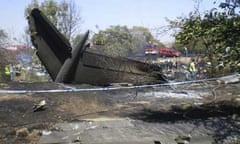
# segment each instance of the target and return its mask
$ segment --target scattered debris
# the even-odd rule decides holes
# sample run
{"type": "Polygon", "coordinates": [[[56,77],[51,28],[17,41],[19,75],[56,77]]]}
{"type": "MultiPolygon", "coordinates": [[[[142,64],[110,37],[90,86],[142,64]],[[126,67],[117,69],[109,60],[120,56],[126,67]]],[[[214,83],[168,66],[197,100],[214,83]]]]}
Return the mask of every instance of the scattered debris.
{"type": "Polygon", "coordinates": [[[51,131],[43,130],[41,133],[43,135],[49,135],[53,132],[51,131]]]}
{"type": "Polygon", "coordinates": [[[77,143],[81,144],[81,139],[79,135],[74,141],[73,139],[73,143],[77,143]]]}
{"type": "Polygon", "coordinates": [[[33,112],[42,111],[46,109],[46,102],[47,101],[43,100],[38,103],[40,104],[35,104],[33,107],[33,112]]]}
{"type": "Polygon", "coordinates": [[[16,137],[27,137],[29,134],[29,130],[26,128],[20,128],[22,129],[17,129],[15,132],[16,137]]]}
{"type": "Polygon", "coordinates": [[[186,135],[181,136],[179,135],[176,139],[175,137],[175,142],[176,140],[177,144],[189,144],[190,143],[191,135],[188,135],[184,136],[186,135]]]}
{"type": "Polygon", "coordinates": [[[157,140],[154,140],[154,144],[161,144],[161,142],[157,140]]]}
{"type": "Polygon", "coordinates": [[[133,84],[129,83],[112,83],[109,85],[115,87],[124,86],[133,86],[133,84]]]}

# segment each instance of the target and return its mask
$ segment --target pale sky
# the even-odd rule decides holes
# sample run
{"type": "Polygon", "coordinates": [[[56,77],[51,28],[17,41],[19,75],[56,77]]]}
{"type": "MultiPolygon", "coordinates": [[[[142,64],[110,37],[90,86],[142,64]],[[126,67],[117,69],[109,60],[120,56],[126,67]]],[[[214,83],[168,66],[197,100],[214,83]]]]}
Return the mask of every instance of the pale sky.
{"type": "MultiPolygon", "coordinates": [[[[167,25],[166,18],[174,19],[179,16],[187,16],[190,11],[194,10],[194,0],[75,0],[77,7],[80,11],[80,15],[84,21],[80,26],[81,32],[85,32],[89,29],[93,31],[97,31],[96,26],[97,24],[102,31],[112,25],[125,25],[130,28],[133,26],[143,26],[152,29],[163,26],[167,25]]],[[[3,29],[13,37],[20,37],[24,33],[24,29],[27,25],[27,21],[24,17],[24,11],[27,6],[33,0],[0,0],[0,29],[3,29]]],[[[201,11],[208,10],[217,6],[213,4],[213,0],[202,0],[200,7],[201,11]]],[[[165,36],[163,35],[157,37],[161,42],[173,40],[166,34],[165,36]]],[[[155,35],[154,32],[153,30],[153,35],[155,35]]],[[[39,0],[40,2],[44,0],[39,0]]]]}

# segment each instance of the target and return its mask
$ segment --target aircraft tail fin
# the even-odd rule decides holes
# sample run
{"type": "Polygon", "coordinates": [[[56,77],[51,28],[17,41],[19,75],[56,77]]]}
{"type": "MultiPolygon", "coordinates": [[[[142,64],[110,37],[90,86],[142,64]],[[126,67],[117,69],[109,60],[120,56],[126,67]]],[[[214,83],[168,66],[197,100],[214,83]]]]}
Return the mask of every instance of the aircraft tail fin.
{"type": "Polygon", "coordinates": [[[47,17],[43,15],[41,11],[37,9],[33,9],[30,14],[28,19],[31,35],[31,39],[34,46],[36,47],[38,56],[49,73],[52,79],[55,80],[57,76],[57,75],[60,70],[66,59],[72,56],[72,48],[69,42],[56,28],[48,19],[47,17]]]}

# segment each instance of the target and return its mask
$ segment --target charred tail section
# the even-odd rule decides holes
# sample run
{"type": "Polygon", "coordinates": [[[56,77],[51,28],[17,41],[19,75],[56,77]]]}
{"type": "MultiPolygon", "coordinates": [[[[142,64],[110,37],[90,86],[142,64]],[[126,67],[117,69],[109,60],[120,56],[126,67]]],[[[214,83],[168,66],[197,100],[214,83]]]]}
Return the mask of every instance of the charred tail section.
{"type": "Polygon", "coordinates": [[[53,81],[63,83],[84,83],[96,85],[107,85],[111,83],[117,83],[126,82],[136,84],[145,84],[163,82],[166,80],[162,76],[160,67],[137,61],[124,58],[119,58],[98,54],[91,52],[85,50],[90,46],[86,42],[88,38],[89,32],[87,32],[77,46],[73,50],[68,40],[58,31],[54,25],[50,23],[46,16],[43,15],[41,11],[37,9],[33,9],[30,14],[29,19],[29,26],[31,34],[32,43],[37,49],[37,55],[44,65],[49,73],[53,81]]]}
{"type": "Polygon", "coordinates": [[[89,45],[85,45],[86,42],[88,38],[89,32],[89,30],[84,36],[80,43],[78,44],[76,48],[75,47],[72,53],[72,57],[66,59],[59,72],[57,76],[55,81],[57,82],[72,83],[70,82],[74,81],[77,69],[77,67],[82,56],[88,46],[89,45]]]}
{"type": "Polygon", "coordinates": [[[72,49],[70,44],[66,38],[52,25],[45,15],[43,15],[41,11],[37,9],[33,9],[30,14],[28,20],[29,24],[29,28],[31,35],[31,39],[33,44],[37,49],[37,55],[46,68],[50,75],[53,80],[55,80],[59,71],[64,63],[66,59],[71,57],[71,51],[72,49]]]}

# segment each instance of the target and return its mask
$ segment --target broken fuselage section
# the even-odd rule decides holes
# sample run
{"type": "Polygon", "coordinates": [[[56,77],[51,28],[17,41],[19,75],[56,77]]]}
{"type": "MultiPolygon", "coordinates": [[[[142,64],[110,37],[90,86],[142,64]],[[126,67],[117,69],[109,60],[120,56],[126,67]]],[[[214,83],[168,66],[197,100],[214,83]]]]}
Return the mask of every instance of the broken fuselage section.
{"type": "Polygon", "coordinates": [[[37,55],[43,64],[50,75],[53,81],[61,83],[74,83],[81,84],[83,83],[95,85],[107,85],[111,83],[120,83],[145,84],[164,82],[165,80],[162,75],[160,67],[146,63],[125,58],[113,57],[108,56],[90,52],[86,50],[89,46],[86,42],[88,38],[89,32],[86,32],[84,36],[77,46],[73,50],[69,42],[56,28],[47,18],[41,11],[37,9],[33,9],[30,14],[28,19],[29,23],[29,27],[31,34],[31,39],[33,44],[37,50],[37,55]]]}

